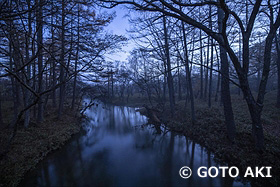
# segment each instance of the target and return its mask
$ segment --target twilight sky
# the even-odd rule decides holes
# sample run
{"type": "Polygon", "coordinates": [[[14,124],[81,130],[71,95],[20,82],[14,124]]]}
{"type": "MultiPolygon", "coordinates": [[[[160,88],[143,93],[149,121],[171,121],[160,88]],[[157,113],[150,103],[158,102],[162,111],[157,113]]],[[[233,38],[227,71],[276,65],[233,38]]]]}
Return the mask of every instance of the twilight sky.
{"type": "MultiPolygon", "coordinates": [[[[106,9],[107,12],[111,12],[115,11],[116,12],[116,16],[113,21],[107,28],[108,31],[113,33],[114,34],[123,35],[127,37],[128,37],[128,35],[126,31],[127,30],[129,29],[129,25],[128,18],[124,16],[129,12],[125,9],[125,7],[118,6],[110,10],[106,9]]],[[[106,55],[109,61],[110,60],[114,61],[115,60],[125,61],[129,54],[129,51],[134,47],[133,42],[129,41],[127,46],[123,47],[122,51],[118,52],[115,54],[106,55]]]]}

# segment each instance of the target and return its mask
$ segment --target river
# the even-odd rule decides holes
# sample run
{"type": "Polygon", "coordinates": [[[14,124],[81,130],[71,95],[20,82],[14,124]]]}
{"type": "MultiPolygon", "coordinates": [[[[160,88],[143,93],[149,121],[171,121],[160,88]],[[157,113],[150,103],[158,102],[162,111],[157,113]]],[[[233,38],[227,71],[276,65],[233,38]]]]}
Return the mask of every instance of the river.
{"type": "Polygon", "coordinates": [[[170,132],[162,126],[160,135],[152,125],[147,125],[147,118],[139,114],[135,108],[109,105],[109,104],[98,103],[86,111],[87,119],[83,124],[83,130],[75,136],[65,145],[60,149],[51,154],[38,164],[36,168],[27,174],[21,184],[21,186],[233,186],[240,186],[244,184],[227,176],[223,178],[219,175],[214,178],[209,177],[203,178],[198,177],[197,170],[200,166],[204,166],[208,167],[214,166],[218,167],[220,165],[214,161],[212,154],[208,152],[205,148],[183,136],[170,132]],[[179,171],[182,166],[189,166],[192,170],[192,176],[187,179],[180,178],[179,171]]]}

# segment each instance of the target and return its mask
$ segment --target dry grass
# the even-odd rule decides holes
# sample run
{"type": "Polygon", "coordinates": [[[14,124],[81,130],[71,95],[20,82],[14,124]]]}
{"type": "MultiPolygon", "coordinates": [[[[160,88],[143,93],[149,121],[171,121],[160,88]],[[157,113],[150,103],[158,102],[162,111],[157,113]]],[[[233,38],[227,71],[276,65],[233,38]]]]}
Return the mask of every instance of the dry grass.
{"type": "MultiPolygon", "coordinates": [[[[67,107],[65,112],[61,118],[61,120],[57,119],[57,112],[53,109],[49,108],[48,111],[52,111],[45,115],[45,119],[43,123],[37,124],[33,122],[30,127],[26,129],[20,126],[13,142],[12,143],[8,153],[7,153],[5,157],[0,160],[0,185],[7,186],[17,186],[24,175],[27,171],[35,167],[37,163],[41,160],[50,152],[57,149],[63,145],[72,135],[80,131],[80,125],[76,122],[79,120],[75,117],[75,113],[68,108],[67,107]]],[[[4,147],[11,133],[11,129],[5,129],[0,131],[0,147],[4,147]]],[[[8,113],[12,111],[9,108],[8,113]]]]}
{"type": "Polygon", "coordinates": [[[213,152],[217,161],[222,163],[224,162],[238,167],[243,175],[247,167],[266,166],[272,166],[272,178],[250,178],[251,184],[254,185],[261,186],[269,184],[273,186],[279,186],[280,182],[280,178],[279,174],[280,168],[280,141],[279,137],[280,115],[280,110],[275,107],[275,98],[273,94],[266,97],[262,118],[264,130],[266,149],[264,153],[260,153],[256,152],[251,134],[251,121],[245,101],[239,96],[234,96],[232,99],[233,107],[237,129],[236,140],[234,144],[230,143],[226,135],[226,128],[223,115],[223,107],[216,103],[209,109],[205,102],[196,100],[196,113],[197,121],[195,125],[191,125],[189,105],[186,109],[183,101],[177,103],[175,116],[172,121],[167,110],[163,113],[162,118],[166,125],[171,129],[180,132],[198,142],[204,146],[210,151],[213,152]]]}

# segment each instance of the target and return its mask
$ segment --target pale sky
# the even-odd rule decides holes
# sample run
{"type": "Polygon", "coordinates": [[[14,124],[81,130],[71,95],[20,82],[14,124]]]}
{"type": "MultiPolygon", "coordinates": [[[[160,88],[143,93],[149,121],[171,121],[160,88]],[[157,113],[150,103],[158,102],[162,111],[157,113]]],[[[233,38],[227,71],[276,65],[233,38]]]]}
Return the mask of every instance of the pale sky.
{"type": "MultiPolygon", "coordinates": [[[[116,11],[116,16],[112,22],[106,29],[110,32],[114,34],[121,35],[128,37],[126,30],[129,30],[129,25],[128,18],[124,16],[129,12],[125,9],[125,7],[118,6],[114,8],[109,10],[108,9],[105,11],[110,12],[116,11]]],[[[130,52],[134,46],[132,43],[134,43],[129,41],[127,46],[123,47],[122,51],[112,55],[106,55],[107,59],[112,61],[117,60],[121,61],[125,61],[129,54],[129,50],[130,52]]]]}

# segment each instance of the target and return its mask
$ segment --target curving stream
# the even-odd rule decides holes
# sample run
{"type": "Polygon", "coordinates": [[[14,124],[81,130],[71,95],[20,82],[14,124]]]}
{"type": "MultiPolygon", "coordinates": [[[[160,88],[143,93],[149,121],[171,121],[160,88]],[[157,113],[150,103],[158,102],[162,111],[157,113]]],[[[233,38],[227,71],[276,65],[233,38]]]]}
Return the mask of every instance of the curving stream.
{"type": "Polygon", "coordinates": [[[213,159],[213,155],[208,152],[202,147],[186,137],[172,133],[161,127],[162,133],[158,134],[152,125],[145,125],[148,119],[135,110],[135,108],[107,105],[100,102],[96,105],[87,110],[86,115],[90,118],[83,125],[83,130],[64,146],[59,150],[51,154],[45,159],[39,163],[36,169],[28,173],[20,185],[25,186],[233,186],[238,186],[243,184],[229,177],[222,178],[220,174],[217,178],[199,178],[195,170],[201,166],[219,166],[213,159]],[[187,179],[182,179],[179,174],[179,169],[184,166],[189,166],[193,171],[192,176],[187,179]]]}

